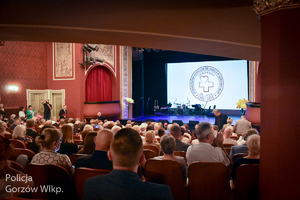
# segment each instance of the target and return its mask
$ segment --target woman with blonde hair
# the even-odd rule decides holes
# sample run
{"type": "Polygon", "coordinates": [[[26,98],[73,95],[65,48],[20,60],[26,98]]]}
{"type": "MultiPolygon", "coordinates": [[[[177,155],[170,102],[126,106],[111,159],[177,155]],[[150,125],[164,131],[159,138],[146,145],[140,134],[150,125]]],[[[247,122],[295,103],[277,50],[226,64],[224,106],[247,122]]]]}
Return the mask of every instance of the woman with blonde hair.
{"type": "Polygon", "coordinates": [[[74,143],[73,138],[73,130],[71,126],[66,124],[65,124],[61,127],[61,131],[63,135],[63,137],[62,142],[60,148],[58,152],[62,154],[67,154],[69,157],[72,154],[76,154],[78,151],[78,146],[74,143]]]}
{"type": "Polygon", "coordinates": [[[68,156],[63,154],[57,153],[57,152],[60,148],[62,140],[62,134],[59,130],[52,128],[47,128],[42,132],[41,136],[37,136],[36,139],[36,143],[42,147],[42,151],[34,156],[32,159],[31,163],[36,164],[46,164],[59,165],[63,167],[68,170],[68,172],[72,175],[74,174],[74,170],[72,166],[71,162],[68,156]]]}
{"type": "Polygon", "coordinates": [[[160,149],[160,145],[157,141],[155,137],[155,135],[154,131],[150,130],[152,131],[147,131],[145,135],[145,142],[142,144],[145,146],[149,145],[153,145],[158,147],[158,149],[160,149]]]}
{"type": "Polygon", "coordinates": [[[6,122],[2,121],[0,121],[0,133],[4,138],[5,136],[5,134],[10,134],[10,133],[6,131],[7,127],[7,126],[6,122]]]}
{"type": "Polygon", "coordinates": [[[19,140],[24,142],[26,145],[28,142],[32,142],[32,140],[28,138],[25,138],[26,131],[26,127],[23,125],[17,125],[14,129],[13,131],[12,138],[13,139],[19,140]]]}
{"type": "Polygon", "coordinates": [[[247,143],[246,141],[247,147],[248,155],[242,158],[239,158],[234,162],[233,167],[231,174],[232,179],[231,182],[231,187],[234,187],[235,175],[235,173],[238,167],[244,164],[259,164],[260,162],[260,136],[256,134],[252,135],[247,138],[247,143]]]}

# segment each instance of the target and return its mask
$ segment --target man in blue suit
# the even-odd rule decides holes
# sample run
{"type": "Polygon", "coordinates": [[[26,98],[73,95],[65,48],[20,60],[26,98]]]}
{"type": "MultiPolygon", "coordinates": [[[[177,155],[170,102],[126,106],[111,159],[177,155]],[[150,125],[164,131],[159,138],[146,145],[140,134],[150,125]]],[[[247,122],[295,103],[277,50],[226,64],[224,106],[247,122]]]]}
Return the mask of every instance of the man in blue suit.
{"type": "MultiPolygon", "coordinates": [[[[231,147],[230,156],[231,157],[236,154],[241,153],[248,153],[247,146],[245,142],[244,144],[236,146],[233,146],[231,147]]],[[[245,135],[245,140],[247,140],[247,139],[250,135],[257,134],[258,136],[258,133],[256,129],[251,129],[247,130],[247,131],[245,135]]]]}
{"type": "Polygon", "coordinates": [[[139,199],[148,200],[158,199],[165,200],[174,199],[169,186],[148,182],[143,182],[137,173],[139,164],[145,161],[145,158],[143,154],[143,149],[141,137],[135,130],[128,128],[124,128],[117,132],[111,142],[110,150],[108,152],[108,157],[113,163],[113,169],[110,174],[102,175],[90,178],[85,182],[84,191],[84,199],[104,199],[141,200],[139,199]]]}

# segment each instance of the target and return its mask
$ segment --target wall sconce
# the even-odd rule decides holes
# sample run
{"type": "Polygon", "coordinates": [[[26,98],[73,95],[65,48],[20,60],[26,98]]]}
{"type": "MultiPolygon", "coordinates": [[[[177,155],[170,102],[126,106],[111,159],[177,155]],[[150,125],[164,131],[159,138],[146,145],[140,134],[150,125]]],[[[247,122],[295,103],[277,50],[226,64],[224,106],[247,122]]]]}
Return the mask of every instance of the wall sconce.
{"type": "Polygon", "coordinates": [[[14,93],[15,94],[19,89],[19,87],[15,85],[9,85],[8,87],[8,91],[14,93]]]}

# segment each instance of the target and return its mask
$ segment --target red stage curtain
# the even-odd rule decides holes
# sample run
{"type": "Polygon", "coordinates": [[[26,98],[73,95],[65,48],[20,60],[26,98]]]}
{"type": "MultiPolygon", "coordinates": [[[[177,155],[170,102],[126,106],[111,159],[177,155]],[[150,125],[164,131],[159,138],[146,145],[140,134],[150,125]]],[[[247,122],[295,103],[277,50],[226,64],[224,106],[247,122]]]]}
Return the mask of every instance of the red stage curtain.
{"type": "Polygon", "coordinates": [[[110,77],[107,71],[104,67],[99,66],[95,67],[94,67],[88,75],[86,81],[86,100],[87,102],[94,101],[98,102],[101,101],[112,101],[112,86],[110,77]]]}

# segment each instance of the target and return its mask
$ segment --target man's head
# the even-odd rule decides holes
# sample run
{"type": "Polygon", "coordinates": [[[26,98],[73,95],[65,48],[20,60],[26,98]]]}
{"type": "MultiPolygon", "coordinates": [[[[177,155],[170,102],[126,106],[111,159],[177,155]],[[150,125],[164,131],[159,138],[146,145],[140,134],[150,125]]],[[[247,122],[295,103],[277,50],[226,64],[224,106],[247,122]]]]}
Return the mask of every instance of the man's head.
{"type": "Polygon", "coordinates": [[[48,100],[47,98],[46,103],[49,104],[49,99],[48,100]]]}
{"type": "Polygon", "coordinates": [[[199,141],[208,143],[212,144],[214,139],[214,135],[213,134],[214,132],[211,124],[207,122],[203,122],[199,124],[196,130],[196,135],[199,141]]]}
{"type": "Polygon", "coordinates": [[[247,130],[245,135],[245,139],[246,141],[248,137],[255,134],[258,135],[258,131],[255,129],[250,129],[248,130],[247,130]]]}
{"type": "Polygon", "coordinates": [[[97,116],[101,116],[101,112],[99,112],[98,111],[97,116]]]}
{"type": "Polygon", "coordinates": [[[45,119],[41,119],[40,121],[41,125],[45,125],[46,121],[45,119]]]}
{"type": "Polygon", "coordinates": [[[110,151],[109,149],[108,155],[110,160],[112,160],[114,169],[115,168],[130,169],[136,168],[141,160],[144,159],[143,154],[143,149],[142,140],[139,134],[135,130],[127,128],[124,128],[117,132],[113,138],[111,142],[110,151]]]}
{"type": "Polygon", "coordinates": [[[232,130],[233,130],[232,126],[228,126],[224,131],[224,137],[226,138],[230,138],[230,137],[232,134],[232,130]]]}
{"type": "Polygon", "coordinates": [[[17,116],[15,116],[14,120],[14,124],[20,125],[20,118],[17,116]]]}
{"type": "Polygon", "coordinates": [[[63,107],[64,110],[67,110],[67,106],[65,104],[63,107]]]}
{"type": "Polygon", "coordinates": [[[176,139],[180,139],[181,133],[181,129],[179,125],[175,124],[173,124],[170,129],[170,134],[176,139]]]}
{"type": "Polygon", "coordinates": [[[219,110],[218,109],[214,109],[213,112],[213,114],[217,117],[221,114],[219,110]]]}
{"type": "Polygon", "coordinates": [[[53,116],[52,119],[52,121],[56,122],[57,120],[56,116],[53,116]]]}
{"type": "Polygon", "coordinates": [[[95,150],[99,150],[108,151],[110,148],[110,144],[113,137],[113,132],[109,130],[105,129],[104,129],[100,131],[99,131],[97,135],[94,139],[95,143],[95,150]]]}
{"type": "Polygon", "coordinates": [[[33,128],[35,123],[34,124],[34,120],[32,119],[27,119],[26,122],[28,128],[33,128]]]}

